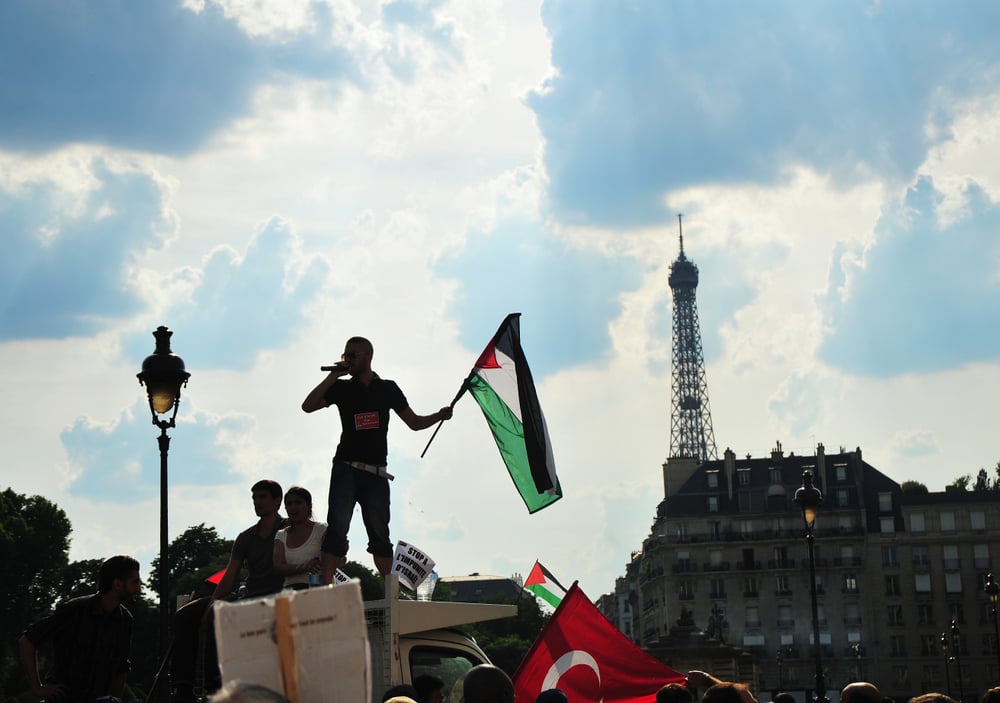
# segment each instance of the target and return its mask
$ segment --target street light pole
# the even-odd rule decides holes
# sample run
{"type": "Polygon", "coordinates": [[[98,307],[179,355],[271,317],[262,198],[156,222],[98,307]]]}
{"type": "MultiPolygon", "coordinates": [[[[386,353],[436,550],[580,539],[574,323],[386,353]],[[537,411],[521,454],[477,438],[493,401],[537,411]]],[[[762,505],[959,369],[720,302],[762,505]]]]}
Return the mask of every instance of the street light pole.
{"type": "Polygon", "coordinates": [[[812,472],[805,470],[802,476],[803,484],[796,492],[793,500],[801,508],[805,526],[809,560],[810,590],[813,630],[815,665],[815,703],[829,703],[826,693],[826,685],[823,671],[819,630],[818,601],[816,583],[815,550],[814,542],[815,536],[815,524],[819,507],[823,500],[822,492],[813,486],[812,472]]]}
{"type": "Polygon", "coordinates": [[[998,622],[997,613],[998,598],[1000,598],[1000,584],[995,581],[991,571],[987,576],[984,589],[987,594],[991,604],[991,610],[995,633],[995,637],[993,645],[994,652],[997,657],[997,671],[995,676],[1000,676],[1000,622],[998,622]]]}
{"type": "Polygon", "coordinates": [[[951,622],[952,645],[954,652],[954,658],[956,662],[959,696],[959,702],[964,703],[964,690],[963,675],[961,661],[961,640],[959,627],[957,622],[954,618],[951,622]]]}
{"type": "Polygon", "coordinates": [[[943,631],[940,636],[940,640],[944,661],[944,665],[946,680],[946,687],[949,698],[952,694],[950,675],[950,658],[948,654],[949,645],[948,644],[948,636],[943,631]]]}
{"type": "Polygon", "coordinates": [[[161,666],[166,657],[169,639],[169,599],[168,577],[169,573],[168,542],[168,457],[170,438],[166,431],[174,427],[181,394],[181,387],[186,385],[190,374],[186,372],[183,360],[170,351],[171,330],[162,325],[152,333],[156,341],[155,351],[143,361],[141,372],[137,376],[140,384],[146,387],[153,425],[160,429],[158,440],[160,455],[160,550],[157,577],[159,588],[159,659],[161,666]]]}

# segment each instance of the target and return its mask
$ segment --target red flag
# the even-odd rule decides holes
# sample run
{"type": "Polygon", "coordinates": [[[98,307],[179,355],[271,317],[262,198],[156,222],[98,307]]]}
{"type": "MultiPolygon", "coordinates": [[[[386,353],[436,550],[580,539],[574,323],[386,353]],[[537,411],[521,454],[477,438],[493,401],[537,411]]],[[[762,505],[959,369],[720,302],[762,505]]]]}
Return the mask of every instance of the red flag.
{"type": "Polygon", "coordinates": [[[652,703],[658,689],[670,682],[683,683],[685,676],[657,660],[634,644],[605,618],[574,583],[532,645],[513,677],[516,700],[533,701],[542,690],[559,687],[573,703],[652,703]]]}
{"type": "Polygon", "coordinates": [[[218,585],[226,572],[226,569],[224,569],[206,578],[205,581],[214,584],[218,585]]]}

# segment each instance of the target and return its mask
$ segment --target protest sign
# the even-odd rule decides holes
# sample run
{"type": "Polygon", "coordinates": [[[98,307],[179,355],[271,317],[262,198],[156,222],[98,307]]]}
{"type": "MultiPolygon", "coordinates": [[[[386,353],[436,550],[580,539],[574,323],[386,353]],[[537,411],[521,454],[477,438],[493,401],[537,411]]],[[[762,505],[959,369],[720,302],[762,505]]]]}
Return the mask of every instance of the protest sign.
{"type": "Polygon", "coordinates": [[[392,572],[399,575],[400,584],[414,591],[427,577],[434,568],[435,562],[421,550],[413,545],[399,540],[396,546],[392,568],[392,572]]]}
{"type": "Polygon", "coordinates": [[[220,669],[225,681],[236,679],[257,683],[282,693],[297,703],[354,703],[371,700],[370,658],[364,612],[359,582],[355,581],[343,585],[284,592],[272,598],[218,604],[215,614],[220,669]]]}

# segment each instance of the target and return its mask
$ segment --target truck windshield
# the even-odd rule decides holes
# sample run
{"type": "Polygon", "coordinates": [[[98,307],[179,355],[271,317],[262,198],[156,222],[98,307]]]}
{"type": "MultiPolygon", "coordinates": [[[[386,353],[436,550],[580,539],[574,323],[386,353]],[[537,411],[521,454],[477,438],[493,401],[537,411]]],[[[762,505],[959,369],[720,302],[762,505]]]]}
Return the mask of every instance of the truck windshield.
{"type": "Polygon", "coordinates": [[[446,703],[460,703],[462,696],[462,680],[467,672],[475,666],[485,662],[472,653],[449,648],[425,647],[414,647],[410,652],[410,670],[413,678],[423,675],[431,675],[443,681],[442,700],[446,703]]]}

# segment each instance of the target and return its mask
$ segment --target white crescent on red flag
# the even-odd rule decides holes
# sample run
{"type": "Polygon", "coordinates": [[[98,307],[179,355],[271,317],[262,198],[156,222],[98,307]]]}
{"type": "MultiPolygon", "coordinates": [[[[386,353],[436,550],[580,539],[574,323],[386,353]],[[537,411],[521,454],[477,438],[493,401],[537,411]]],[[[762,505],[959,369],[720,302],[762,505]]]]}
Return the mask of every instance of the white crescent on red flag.
{"type": "Polygon", "coordinates": [[[684,683],[685,676],[662,663],[638,647],[607,620],[574,582],[526,655],[513,678],[516,700],[533,701],[541,691],[556,687],[563,690],[572,703],[652,703],[659,688],[670,682],[684,683]]]}

